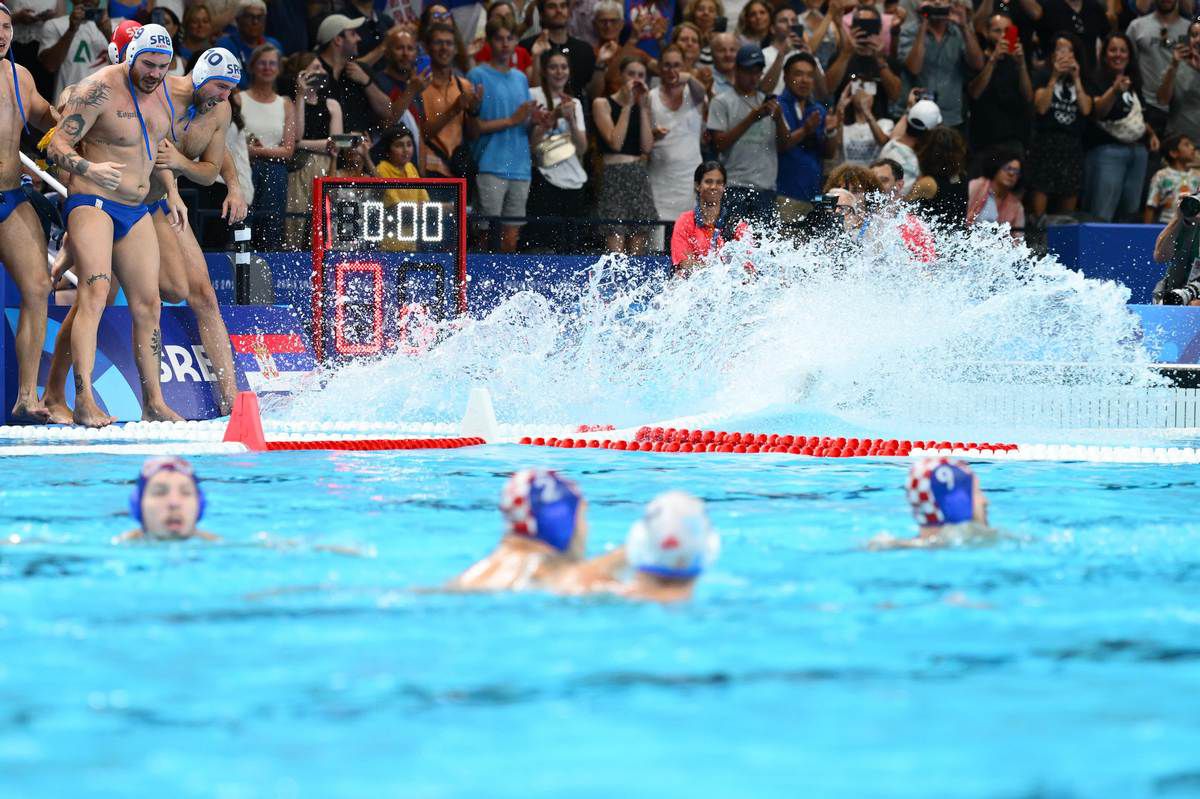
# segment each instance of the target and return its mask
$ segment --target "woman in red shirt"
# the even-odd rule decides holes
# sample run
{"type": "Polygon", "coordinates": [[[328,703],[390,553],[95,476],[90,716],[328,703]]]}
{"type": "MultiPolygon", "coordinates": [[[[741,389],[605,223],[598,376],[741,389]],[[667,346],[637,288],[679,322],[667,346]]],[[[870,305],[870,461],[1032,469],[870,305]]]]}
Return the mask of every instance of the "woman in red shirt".
{"type": "Polygon", "coordinates": [[[675,276],[686,277],[710,251],[720,248],[728,238],[740,239],[747,227],[744,221],[735,223],[727,219],[727,211],[722,204],[726,183],[726,171],[723,165],[715,161],[705,161],[694,172],[694,184],[698,202],[695,209],[681,214],[675,222],[671,243],[671,253],[675,276]]]}

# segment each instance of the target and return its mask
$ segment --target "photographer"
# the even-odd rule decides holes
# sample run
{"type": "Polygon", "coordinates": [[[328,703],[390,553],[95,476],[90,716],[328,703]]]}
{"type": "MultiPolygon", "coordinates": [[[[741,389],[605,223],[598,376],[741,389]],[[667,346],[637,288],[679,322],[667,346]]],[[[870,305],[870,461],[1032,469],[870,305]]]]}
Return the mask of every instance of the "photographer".
{"type": "Polygon", "coordinates": [[[1178,211],[1174,219],[1165,227],[1156,240],[1153,259],[1158,263],[1170,263],[1167,272],[1154,289],[1152,302],[1156,304],[1200,306],[1200,203],[1200,196],[1184,195],[1179,198],[1178,211]]]}
{"type": "Polygon", "coordinates": [[[962,100],[966,74],[981,70],[984,66],[984,57],[974,33],[968,26],[968,12],[965,6],[945,0],[932,0],[917,9],[919,22],[914,35],[911,27],[902,31],[899,53],[914,84],[924,88],[935,97],[947,126],[958,128],[963,125],[965,118],[962,100]]]}

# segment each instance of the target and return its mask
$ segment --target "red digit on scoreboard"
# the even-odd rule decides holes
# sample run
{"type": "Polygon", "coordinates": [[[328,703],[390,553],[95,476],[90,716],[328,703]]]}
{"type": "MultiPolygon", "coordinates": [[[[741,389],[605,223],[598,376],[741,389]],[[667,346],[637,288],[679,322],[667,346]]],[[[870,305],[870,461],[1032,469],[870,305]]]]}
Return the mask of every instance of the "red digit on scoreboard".
{"type": "Polygon", "coordinates": [[[339,355],[373,355],[381,352],[383,344],[383,281],[382,266],[377,262],[346,262],[335,265],[336,306],[334,324],[335,347],[339,355]],[[346,321],[345,316],[347,307],[350,303],[346,293],[348,273],[370,273],[372,281],[372,333],[366,340],[357,335],[355,340],[348,340],[345,334],[346,321]]]}

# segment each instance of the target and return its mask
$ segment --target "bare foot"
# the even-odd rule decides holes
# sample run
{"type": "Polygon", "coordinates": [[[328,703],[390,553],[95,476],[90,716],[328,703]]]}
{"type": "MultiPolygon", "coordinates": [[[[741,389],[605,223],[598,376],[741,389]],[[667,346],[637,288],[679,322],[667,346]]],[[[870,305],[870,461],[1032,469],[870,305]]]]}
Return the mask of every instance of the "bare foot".
{"type": "Polygon", "coordinates": [[[24,401],[18,400],[12,409],[10,415],[12,424],[22,425],[33,424],[48,424],[51,420],[51,415],[46,406],[36,401],[24,401]]]}
{"type": "Polygon", "coordinates": [[[73,424],[74,420],[73,411],[63,398],[44,397],[44,402],[49,414],[49,423],[56,424],[73,424]]]}
{"type": "Polygon", "coordinates": [[[107,426],[115,422],[116,418],[103,412],[93,403],[90,407],[86,407],[83,403],[78,402],[73,414],[73,423],[88,427],[99,428],[107,426]]]}
{"type": "Polygon", "coordinates": [[[148,404],[143,407],[142,421],[170,421],[172,422],[185,421],[184,418],[175,412],[163,402],[158,404],[148,404]]]}

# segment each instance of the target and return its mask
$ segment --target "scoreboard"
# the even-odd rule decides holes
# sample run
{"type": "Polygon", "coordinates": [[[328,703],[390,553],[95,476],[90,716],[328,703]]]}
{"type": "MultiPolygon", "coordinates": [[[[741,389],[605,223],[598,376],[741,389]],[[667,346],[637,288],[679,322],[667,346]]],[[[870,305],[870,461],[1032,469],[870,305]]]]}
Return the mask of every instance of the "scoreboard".
{"type": "Polygon", "coordinates": [[[314,180],[313,223],[313,344],[318,360],[342,360],[383,355],[394,351],[418,352],[432,344],[440,320],[467,313],[466,238],[466,185],[463,179],[319,178],[314,180]]]}

